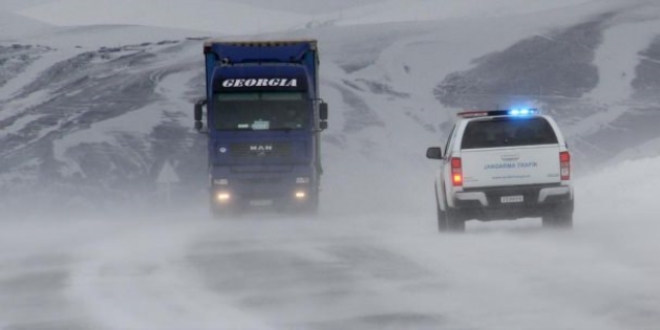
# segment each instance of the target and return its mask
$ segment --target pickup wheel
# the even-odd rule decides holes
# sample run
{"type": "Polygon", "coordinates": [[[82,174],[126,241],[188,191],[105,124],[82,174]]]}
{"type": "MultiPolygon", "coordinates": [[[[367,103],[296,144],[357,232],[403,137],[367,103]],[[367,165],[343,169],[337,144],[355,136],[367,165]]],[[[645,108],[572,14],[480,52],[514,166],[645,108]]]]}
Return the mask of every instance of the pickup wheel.
{"type": "Polygon", "coordinates": [[[574,203],[573,201],[559,206],[556,209],[542,217],[542,223],[543,227],[548,228],[568,229],[572,228],[573,224],[573,219],[574,203]]]}
{"type": "Polygon", "coordinates": [[[543,227],[548,228],[567,229],[571,229],[573,225],[574,200],[560,205],[553,211],[542,218],[542,223],[543,227]]]}
{"type": "Polygon", "coordinates": [[[439,232],[443,233],[447,231],[447,222],[446,213],[442,210],[441,209],[437,202],[436,201],[437,219],[439,232]]]}
{"type": "Polygon", "coordinates": [[[462,211],[454,209],[448,208],[445,214],[447,226],[447,232],[461,233],[465,231],[465,221],[466,223],[465,217],[462,211]]]}
{"type": "Polygon", "coordinates": [[[573,227],[573,213],[559,213],[555,214],[547,215],[542,218],[542,224],[544,228],[570,229],[573,227]]]}
{"type": "Polygon", "coordinates": [[[447,227],[446,214],[441,208],[439,202],[439,197],[436,189],[435,193],[436,199],[435,198],[436,204],[436,212],[438,227],[439,232],[443,233],[447,231],[447,227]]]}

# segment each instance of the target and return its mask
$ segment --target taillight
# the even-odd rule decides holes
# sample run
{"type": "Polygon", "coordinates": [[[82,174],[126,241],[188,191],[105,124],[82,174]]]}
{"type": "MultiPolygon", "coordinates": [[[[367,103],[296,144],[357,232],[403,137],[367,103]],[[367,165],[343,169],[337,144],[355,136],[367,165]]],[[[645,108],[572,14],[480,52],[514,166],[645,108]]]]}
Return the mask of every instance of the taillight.
{"type": "Polygon", "coordinates": [[[560,166],[561,180],[570,180],[571,178],[571,167],[570,162],[571,158],[570,153],[566,151],[567,152],[561,152],[560,155],[560,166]]]}
{"type": "Polygon", "coordinates": [[[451,161],[451,166],[452,182],[454,187],[459,187],[463,185],[463,181],[462,164],[461,158],[452,158],[451,161]]]}

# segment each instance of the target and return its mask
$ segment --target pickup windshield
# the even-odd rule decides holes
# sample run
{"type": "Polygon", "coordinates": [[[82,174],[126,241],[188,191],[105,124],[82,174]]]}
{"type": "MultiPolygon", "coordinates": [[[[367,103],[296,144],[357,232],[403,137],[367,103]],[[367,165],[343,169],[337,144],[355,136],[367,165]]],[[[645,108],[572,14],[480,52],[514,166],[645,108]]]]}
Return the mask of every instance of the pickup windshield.
{"type": "Polygon", "coordinates": [[[551,125],[543,117],[523,118],[517,118],[504,117],[484,120],[478,120],[468,123],[465,132],[463,136],[461,148],[466,149],[492,148],[503,147],[557,144],[558,141],[557,137],[551,125]]]}
{"type": "Polygon", "coordinates": [[[239,92],[216,94],[214,98],[214,128],[221,131],[254,130],[297,130],[304,129],[307,125],[311,108],[310,102],[305,97],[305,92],[239,92]]]}

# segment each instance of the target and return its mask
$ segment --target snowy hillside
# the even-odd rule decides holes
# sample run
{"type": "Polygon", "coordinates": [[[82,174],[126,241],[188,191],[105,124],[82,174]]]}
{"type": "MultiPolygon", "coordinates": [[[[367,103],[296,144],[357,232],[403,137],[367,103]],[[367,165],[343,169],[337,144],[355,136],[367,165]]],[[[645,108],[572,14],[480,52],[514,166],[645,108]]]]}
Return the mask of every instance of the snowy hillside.
{"type": "Polygon", "coordinates": [[[211,36],[260,33],[260,37],[318,37],[322,50],[323,96],[331,105],[330,131],[325,135],[326,185],[329,209],[370,209],[380,204],[381,198],[395,199],[392,209],[424,207],[427,199],[397,200],[397,194],[413,194],[429,183],[432,165],[422,158],[426,146],[440,144],[454,113],[462,108],[534,105],[555,116],[568,134],[578,161],[578,173],[607,162],[632,149],[643,155],[645,143],[659,138],[656,90],[660,89],[660,80],[654,78],[660,45],[655,32],[660,25],[660,7],[653,2],[608,1],[595,3],[590,1],[462,1],[450,6],[434,2],[364,1],[300,6],[293,0],[275,8],[262,1],[241,2],[200,0],[163,7],[152,1],[111,2],[105,1],[56,0],[6,3],[0,13],[15,27],[0,45],[0,139],[1,191],[10,196],[35,197],[60,204],[61,193],[84,205],[90,200],[118,200],[142,205],[157,198],[157,175],[165,163],[173,163],[182,179],[177,194],[199,198],[204,187],[204,139],[191,130],[191,103],[202,95],[201,39],[211,36]],[[346,194],[346,182],[363,182],[350,188],[352,194],[346,194]]]}

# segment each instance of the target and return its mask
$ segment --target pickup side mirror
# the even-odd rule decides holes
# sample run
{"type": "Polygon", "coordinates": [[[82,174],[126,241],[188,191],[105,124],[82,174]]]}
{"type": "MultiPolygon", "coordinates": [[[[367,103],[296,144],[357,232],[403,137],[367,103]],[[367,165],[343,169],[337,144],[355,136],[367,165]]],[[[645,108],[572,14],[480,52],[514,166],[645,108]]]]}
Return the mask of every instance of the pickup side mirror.
{"type": "Polygon", "coordinates": [[[328,120],[328,104],[323,102],[324,103],[320,103],[319,108],[319,116],[320,120],[324,121],[328,120]]]}
{"type": "Polygon", "coordinates": [[[440,160],[443,159],[442,151],[441,148],[437,147],[432,147],[427,150],[427,155],[426,153],[427,158],[432,159],[440,160]]]}

